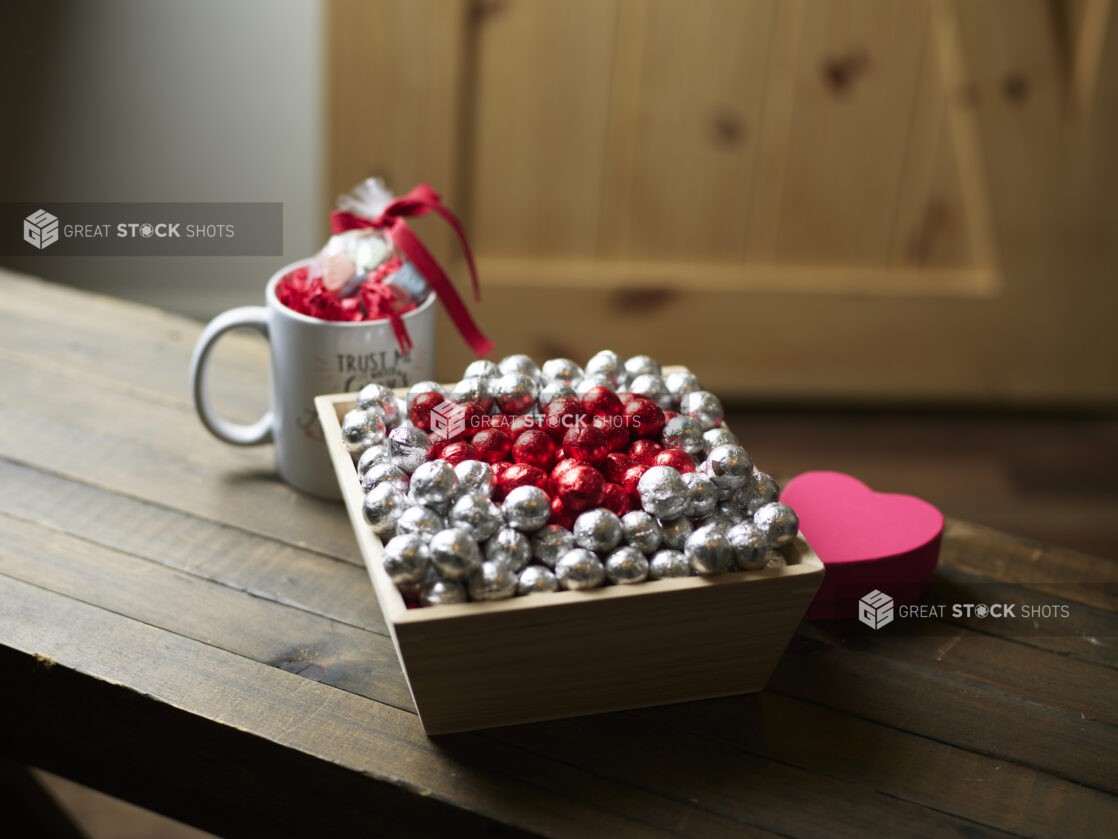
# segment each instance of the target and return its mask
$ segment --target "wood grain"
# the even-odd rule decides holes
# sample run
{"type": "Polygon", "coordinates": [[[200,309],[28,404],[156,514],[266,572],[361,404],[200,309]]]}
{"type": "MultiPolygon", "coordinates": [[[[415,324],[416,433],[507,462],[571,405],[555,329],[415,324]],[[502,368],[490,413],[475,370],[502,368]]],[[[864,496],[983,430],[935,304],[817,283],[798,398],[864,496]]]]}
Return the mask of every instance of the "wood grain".
{"type": "Polygon", "coordinates": [[[619,33],[609,116],[610,132],[603,198],[601,256],[635,259],[679,258],[681,240],[692,252],[709,261],[742,260],[746,253],[748,221],[757,171],[758,139],[776,3],[733,0],[680,4],[664,0],[657,2],[623,2],[619,4],[619,33]]]}
{"type": "Polygon", "coordinates": [[[928,38],[927,4],[921,1],[899,4],[878,0],[836,0],[802,15],[788,127],[778,127],[787,147],[779,198],[764,209],[777,215],[773,253],[778,261],[798,263],[887,263],[895,211],[911,124],[911,113],[921,56],[928,38]]]}
{"type": "MultiPolygon", "coordinates": [[[[343,508],[302,497],[270,478],[271,453],[231,450],[203,435],[187,401],[182,376],[198,325],[149,310],[37,283],[6,280],[0,300],[0,368],[7,394],[0,406],[0,707],[22,724],[9,727],[0,751],[224,835],[490,835],[508,832],[555,836],[646,836],[1023,835],[1051,837],[1105,832],[1118,815],[1115,721],[1115,563],[950,519],[935,585],[941,594],[994,591],[1008,599],[1068,604],[1075,616],[1064,636],[1007,637],[989,623],[944,621],[910,637],[863,636],[841,625],[802,625],[763,693],[432,738],[424,736],[343,508]],[[61,341],[41,312],[50,305],[67,321],[61,341]]],[[[862,417],[857,425],[877,442],[869,472],[889,474],[889,457],[922,441],[911,481],[943,481],[923,465],[937,450],[958,452],[940,467],[954,476],[957,460],[981,459],[988,430],[970,438],[958,422],[939,422],[937,435],[862,417]]],[[[260,345],[232,341],[227,394],[233,407],[251,412],[260,345]]],[[[854,433],[838,419],[809,421],[780,421],[802,458],[854,433]]],[[[768,439],[773,420],[753,411],[746,420],[763,462],[798,463],[768,439]]],[[[1047,435],[1024,431],[1037,479],[1049,474],[1047,435]]],[[[978,463],[976,493],[1000,491],[978,463]]],[[[1075,453],[1059,474],[1084,475],[1075,453]]],[[[1083,447],[1104,451],[1090,434],[1083,447]]]]}
{"type": "Polygon", "coordinates": [[[612,0],[571,0],[563,3],[500,2],[479,7],[485,11],[475,17],[476,87],[473,93],[472,190],[469,216],[471,233],[480,253],[588,256],[596,252],[605,162],[601,154],[606,140],[617,4],[612,0]]]}

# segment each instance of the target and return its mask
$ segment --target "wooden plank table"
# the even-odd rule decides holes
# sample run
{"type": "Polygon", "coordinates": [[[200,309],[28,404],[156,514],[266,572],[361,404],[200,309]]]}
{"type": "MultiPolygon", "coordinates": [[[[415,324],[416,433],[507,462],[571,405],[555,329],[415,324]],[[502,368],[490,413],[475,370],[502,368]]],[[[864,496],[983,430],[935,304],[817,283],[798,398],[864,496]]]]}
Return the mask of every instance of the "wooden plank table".
{"type": "MultiPolygon", "coordinates": [[[[1118,599],[1113,562],[1040,545],[959,521],[949,522],[934,591],[955,600],[986,599],[994,583],[1005,600],[1069,605],[1073,618],[1062,634],[1010,638],[994,622],[927,621],[927,632],[866,634],[847,624],[803,624],[764,693],[429,739],[423,735],[341,505],[303,498],[272,476],[270,448],[234,449],[211,439],[194,416],[186,386],[187,361],[200,325],[159,311],[0,273],[0,705],[7,713],[0,755],[58,773],[223,835],[458,835],[522,833],[558,836],[1100,835],[1118,823],[1118,599]]],[[[264,347],[247,339],[226,344],[213,376],[218,402],[246,420],[263,404],[264,347]]]]}

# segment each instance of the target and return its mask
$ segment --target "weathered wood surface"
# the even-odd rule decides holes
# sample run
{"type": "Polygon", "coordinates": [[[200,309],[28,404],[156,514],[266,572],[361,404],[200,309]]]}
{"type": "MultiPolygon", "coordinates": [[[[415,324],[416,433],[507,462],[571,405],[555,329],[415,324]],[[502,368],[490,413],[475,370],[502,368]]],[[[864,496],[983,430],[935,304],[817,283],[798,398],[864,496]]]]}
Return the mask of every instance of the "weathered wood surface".
{"type": "MultiPolygon", "coordinates": [[[[1019,602],[1068,603],[1075,617],[1061,636],[1008,637],[989,621],[932,621],[918,635],[863,634],[846,625],[803,624],[764,693],[429,739],[422,733],[342,506],[305,499],[271,477],[271,449],[240,450],[222,445],[204,433],[188,402],[185,370],[199,325],[151,310],[8,275],[0,275],[0,702],[9,719],[0,751],[225,835],[490,835],[496,830],[558,836],[1096,835],[1109,831],[1118,815],[1118,646],[1113,562],[1028,542],[955,520],[947,530],[935,591],[949,595],[996,590],[1019,602]]],[[[232,340],[213,378],[220,399],[247,417],[260,408],[265,357],[260,342],[232,340]]]]}

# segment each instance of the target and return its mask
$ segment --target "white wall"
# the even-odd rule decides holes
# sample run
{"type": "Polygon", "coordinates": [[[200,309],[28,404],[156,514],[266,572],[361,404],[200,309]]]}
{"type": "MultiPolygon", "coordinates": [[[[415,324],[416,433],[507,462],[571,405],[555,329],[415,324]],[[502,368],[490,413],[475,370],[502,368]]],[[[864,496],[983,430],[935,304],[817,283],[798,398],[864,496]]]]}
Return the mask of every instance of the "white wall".
{"type": "Polygon", "coordinates": [[[0,182],[19,185],[17,195],[0,195],[0,200],[113,201],[277,201],[284,202],[284,257],[55,259],[30,257],[5,263],[28,272],[206,318],[230,305],[261,302],[264,281],[279,265],[317,250],[327,229],[322,215],[323,17],[321,0],[75,0],[51,4],[44,45],[29,60],[37,64],[34,83],[45,106],[35,123],[34,152],[30,160],[3,162],[3,167],[22,167],[0,182]]]}

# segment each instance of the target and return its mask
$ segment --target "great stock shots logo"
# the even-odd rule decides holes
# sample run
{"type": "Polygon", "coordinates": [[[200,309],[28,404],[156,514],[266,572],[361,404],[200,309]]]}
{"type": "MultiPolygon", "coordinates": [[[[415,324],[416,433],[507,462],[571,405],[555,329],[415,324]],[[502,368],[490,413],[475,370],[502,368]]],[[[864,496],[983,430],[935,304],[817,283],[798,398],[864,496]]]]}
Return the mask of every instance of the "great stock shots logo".
{"type": "Polygon", "coordinates": [[[269,256],[283,254],[283,204],[275,202],[216,202],[102,203],[52,202],[47,204],[20,202],[0,202],[0,256],[27,256],[29,246],[44,256],[269,256]]]}
{"type": "Polygon", "coordinates": [[[442,439],[449,440],[459,435],[465,430],[467,409],[465,404],[459,404],[449,400],[445,400],[433,408],[430,415],[431,425],[431,430],[442,439]]]}
{"type": "Polygon", "coordinates": [[[59,223],[57,217],[42,208],[24,218],[23,227],[23,240],[40,250],[42,250],[59,240],[59,223]]]}
{"type": "Polygon", "coordinates": [[[888,595],[876,589],[862,597],[859,601],[858,616],[860,622],[874,629],[882,628],[892,622],[894,617],[894,600],[888,595]]]}

